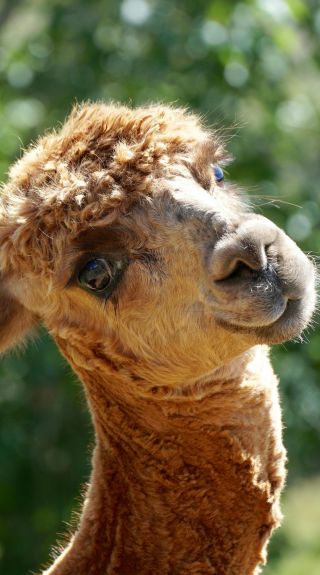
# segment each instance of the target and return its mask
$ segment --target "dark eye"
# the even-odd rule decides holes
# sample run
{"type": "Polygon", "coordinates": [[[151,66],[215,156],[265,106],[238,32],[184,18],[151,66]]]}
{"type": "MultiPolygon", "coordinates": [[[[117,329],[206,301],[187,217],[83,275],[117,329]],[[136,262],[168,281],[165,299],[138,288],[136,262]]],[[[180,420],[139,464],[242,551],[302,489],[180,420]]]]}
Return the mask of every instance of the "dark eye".
{"type": "Polygon", "coordinates": [[[101,256],[88,261],[78,274],[78,282],[81,287],[91,292],[104,297],[110,295],[120,276],[123,269],[123,263],[121,260],[109,261],[101,256]]]}
{"type": "Polygon", "coordinates": [[[222,169],[219,165],[214,165],[212,166],[214,175],[216,182],[220,183],[221,182],[224,180],[224,173],[222,169]]]}

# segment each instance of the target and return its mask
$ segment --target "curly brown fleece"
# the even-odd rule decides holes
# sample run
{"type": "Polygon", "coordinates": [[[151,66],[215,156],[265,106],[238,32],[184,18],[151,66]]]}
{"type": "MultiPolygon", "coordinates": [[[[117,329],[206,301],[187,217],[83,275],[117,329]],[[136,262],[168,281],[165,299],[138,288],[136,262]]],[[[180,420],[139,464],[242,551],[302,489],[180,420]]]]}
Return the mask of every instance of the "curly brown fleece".
{"type": "MultiPolygon", "coordinates": [[[[266,543],[273,528],[280,523],[279,498],[285,476],[277,382],[263,344],[293,336],[283,325],[264,338],[254,329],[247,331],[223,326],[215,317],[220,308],[212,294],[212,279],[207,271],[208,254],[227,227],[251,217],[234,187],[221,188],[214,180],[211,164],[227,158],[219,137],[203,128],[197,117],[185,111],[164,106],[133,109],[115,105],[91,104],[76,107],[60,131],[41,138],[12,168],[8,182],[3,188],[0,209],[0,266],[1,274],[0,351],[13,345],[40,321],[44,323],[84,384],[96,434],[92,476],[77,532],[46,575],[253,575],[265,558],[266,543]],[[84,263],[98,255],[126,265],[123,279],[105,302],[82,289],[77,279],[84,263]]],[[[250,318],[254,306],[236,295],[237,314],[250,318]]],[[[313,306],[311,299],[295,331],[300,331],[310,320],[313,306]]],[[[298,257],[296,247],[288,243],[288,257],[298,257]]]]}
{"type": "MultiPolygon", "coordinates": [[[[224,155],[220,140],[210,138],[210,134],[200,127],[197,117],[182,110],[156,106],[134,110],[123,106],[101,104],[81,106],[75,108],[60,132],[41,138],[11,169],[9,182],[3,189],[2,212],[8,225],[7,229],[1,232],[2,246],[8,241],[8,249],[2,251],[3,269],[9,264],[12,255],[12,265],[22,264],[23,254],[31,255],[40,273],[44,270],[44,257],[49,269],[55,265],[60,243],[50,241],[50,237],[59,231],[59,241],[61,233],[76,235],[107,214],[110,221],[126,210],[141,197],[151,195],[159,178],[180,171],[182,162],[201,172],[201,163],[198,158],[205,162],[207,172],[210,155],[220,161],[224,155]],[[19,241],[19,250],[13,248],[15,255],[10,249],[19,241]]],[[[66,239],[62,235],[61,242],[66,239]]]]}

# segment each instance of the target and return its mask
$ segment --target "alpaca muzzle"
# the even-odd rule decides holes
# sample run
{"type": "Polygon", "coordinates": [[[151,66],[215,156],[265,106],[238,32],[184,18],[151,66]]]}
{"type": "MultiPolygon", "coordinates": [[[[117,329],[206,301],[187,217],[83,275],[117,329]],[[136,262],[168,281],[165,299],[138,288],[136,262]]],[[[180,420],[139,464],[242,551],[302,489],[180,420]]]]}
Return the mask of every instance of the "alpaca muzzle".
{"type": "Polygon", "coordinates": [[[260,328],[274,325],[284,339],[288,339],[299,334],[309,322],[315,303],[315,272],[313,264],[291,239],[273,223],[261,216],[248,215],[234,231],[221,237],[214,248],[211,261],[211,271],[213,282],[213,289],[220,305],[217,315],[219,319],[236,326],[246,328],[260,328]]]}

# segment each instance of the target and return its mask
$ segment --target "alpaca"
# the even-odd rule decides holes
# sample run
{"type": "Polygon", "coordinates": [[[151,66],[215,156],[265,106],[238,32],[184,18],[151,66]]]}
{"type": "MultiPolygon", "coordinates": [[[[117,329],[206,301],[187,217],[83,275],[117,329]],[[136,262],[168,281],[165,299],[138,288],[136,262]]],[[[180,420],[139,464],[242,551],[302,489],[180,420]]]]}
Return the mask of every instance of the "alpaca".
{"type": "Polygon", "coordinates": [[[249,575],[259,573],[265,560],[268,538],[281,519],[279,499],[285,478],[285,453],[281,436],[281,419],[276,378],[268,358],[268,345],[295,337],[309,324],[315,304],[314,266],[292,241],[267,218],[252,213],[235,187],[223,181],[222,165],[229,159],[219,135],[205,128],[197,117],[185,110],[159,105],[133,109],[124,106],[95,103],[77,106],[60,130],[42,138],[11,168],[8,183],[3,186],[0,208],[1,323],[0,348],[2,352],[15,345],[42,321],[83,383],[96,435],[91,477],[78,528],[65,549],[44,575],[249,575]]]}

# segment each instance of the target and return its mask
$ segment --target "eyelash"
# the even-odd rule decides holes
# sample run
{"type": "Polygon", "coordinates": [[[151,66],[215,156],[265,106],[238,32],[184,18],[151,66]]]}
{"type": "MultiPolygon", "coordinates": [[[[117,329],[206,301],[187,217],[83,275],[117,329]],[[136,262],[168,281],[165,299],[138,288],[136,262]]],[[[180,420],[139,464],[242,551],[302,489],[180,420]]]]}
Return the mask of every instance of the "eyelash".
{"type": "MultiPolygon", "coordinates": [[[[85,290],[95,296],[106,300],[115,296],[118,287],[122,280],[126,270],[130,264],[136,262],[141,264],[149,272],[150,276],[154,271],[157,278],[165,276],[160,263],[160,256],[154,251],[147,251],[137,254],[132,258],[127,257],[123,258],[123,267],[116,275],[114,280],[111,280],[110,284],[111,292],[108,288],[106,292],[94,292],[89,289],[85,290]]],[[[79,276],[81,272],[90,261],[93,260],[105,259],[112,268],[116,260],[108,254],[93,252],[84,254],[78,262],[72,275],[67,283],[66,287],[79,286],[79,276]]],[[[80,289],[85,289],[82,285],[80,289]]]]}
{"type": "Polygon", "coordinates": [[[107,300],[112,294],[123,274],[126,264],[125,260],[110,260],[109,258],[98,256],[87,260],[86,264],[79,270],[77,277],[77,284],[87,292],[107,300]]]}

